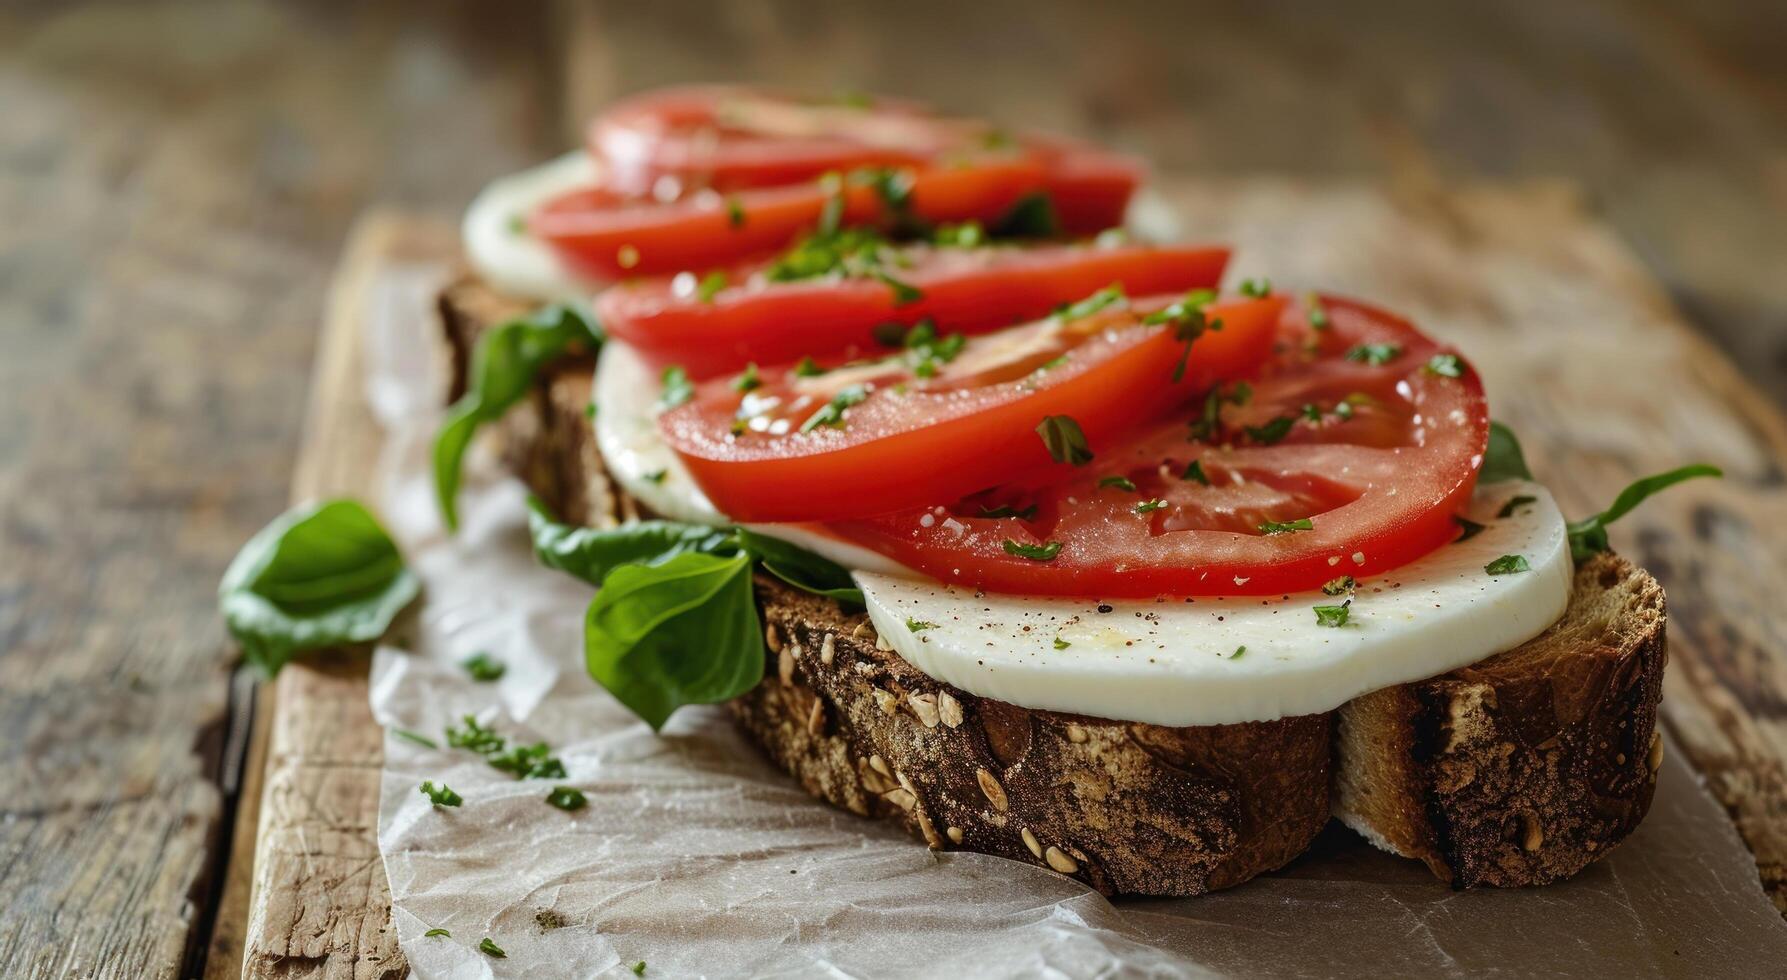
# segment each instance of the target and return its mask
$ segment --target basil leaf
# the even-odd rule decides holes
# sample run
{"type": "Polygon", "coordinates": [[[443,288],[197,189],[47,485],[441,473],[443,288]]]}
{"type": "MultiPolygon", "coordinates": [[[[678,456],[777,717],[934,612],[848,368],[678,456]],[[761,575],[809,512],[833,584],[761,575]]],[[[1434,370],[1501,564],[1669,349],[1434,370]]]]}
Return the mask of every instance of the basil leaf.
{"type": "Polygon", "coordinates": [[[537,558],[547,567],[566,572],[593,585],[600,585],[616,567],[633,564],[660,565],[682,554],[696,553],[732,556],[739,552],[738,538],[726,529],[662,520],[641,521],[608,528],[579,527],[556,522],[537,497],[530,500],[529,526],[537,558]]]}
{"type": "Polygon", "coordinates": [[[762,632],[752,590],[749,556],[684,553],[658,565],[625,565],[612,570],[588,608],[585,623],[585,663],[592,677],[656,731],[675,709],[685,704],[721,702],[749,691],[761,680],[764,664],[762,632]]]}
{"type": "Polygon", "coordinates": [[[1514,554],[1500,556],[1486,565],[1484,570],[1488,575],[1497,576],[1531,571],[1530,562],[1522,555],[1514,554]]]}
{"type": "Polygon", "coordinates": [[[1052,198],[1047,192],[1038,191],[1027,195],[1020,199],[1001,217],[987,229],[993,237],[1040,238],[1054,237],[1060,233],[1060,225],[1052,198]]]}
{"type": "Polygon", "coordinates": [[[464,454],[479,426],[494,421],[527,394],[540,368],[577,344],[593,350],[601,345],[604,336],[591,315],[570,305],[554,305],[504,323],[481,336],[472,355],[467,391],[450,409],[435,442],[433,460],[436,494],[443,520],[449,530],[457,530],[456,500],[464,454]]]}
{"type": "Polygon", "coordinates": [[[790,585],[805,591],[859,607],[864,605],[863,593],[855,585],[848,570],[824,557],[781,540],[757,534],[739,527],[734,532],[738,541],[761,565],[765,571],[790,585]]]}
{"type": "Polygon", "coordinates": [[[1065,415],[1045,415],[1035,429],[1050,455],[1056,462],[1079,466],[1090,462],[1094,457],[1083,431],[1075,419],[1065,415]]]}
{"type": "Polygon", "coordinates": [[[1648,497],[1674,484],[1697,477],[1723,477],[1720,468],[1705,464],[1695,464],[1682,467],[1635,481],[1619,494],[1614,503],[1606,510],[1590,517],[1568,523],[1567,528],[1573,560],[1580,563],[1597,553],[1611,550],[1605,526],[1627,513],[1648,497]]]}
{"type": "Polygon", "coordinates": [[[1491,483],[1510,479],[1533,480],[1532,475],[1525,462],[1521,446],[1517,438],[1509,427],[1499,422],[1491,421],[1483,464],[1479,476],[1479,483],[1491,483]]]}
{"type": "Polygon", "coordinates": [[[271,677],[295,654],[347,644],[374,641],[384,634],[394,617],[418,595],[419,584],[384,529],[362,505],[350,500],[335,500],[287,511],[251,538],[228,567],[219,586],[220,611],[229,630],[242,647],[245,658],[271,677]]]}

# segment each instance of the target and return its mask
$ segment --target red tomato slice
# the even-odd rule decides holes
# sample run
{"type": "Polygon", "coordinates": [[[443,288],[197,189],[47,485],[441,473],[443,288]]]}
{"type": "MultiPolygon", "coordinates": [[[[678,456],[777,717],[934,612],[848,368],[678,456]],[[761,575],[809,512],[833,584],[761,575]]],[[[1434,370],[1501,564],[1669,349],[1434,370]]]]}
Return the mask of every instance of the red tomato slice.
{"type": "Polygon", "coordinates": [[[1055,245],[1024,248],[1005,246],[969,248],[913,246],[880,250],[877,266],[923,295],[914,300],[882,280],[865,275],[772,281],[774,263],[732,271],[727,286],[704,296],[697,293],[693,275],[655,278],[620,284],[603,292],[597,302],[598,319],[610,334],[627,342],[658,367],[679,363],[696,380],[738,370],[748,362],[777,364],[805,357],[857,356],[878,351],[877,335],[927,319],[952,331],[974,334],[1037,318],[1116,282],[1134,296],[1216,286],[1229,256],[1225,247],[1055,245]]]}
{"type": "MultiPolygon", "coordinates": [[[[603,279],[662,274],[727,265],[784,248],[798,236],[817,227],[832,193],[842,195],[841,222],[846,225],[874,224],[889,218],[889,206],[875,187],[848,180],[835,192],[817,180],[793,185],[742,190],[727,196],[706,189],[671,203],[629,196],[606,186],[582,189],[546,202],[529,217],[529,231],[546,242],[561,259],[581,273],[603,279]]],[[[959,167],[926,169],[913,172],[905,204],[909,215],[931,223],[996,222],[1023,198],[1043,189],[1046,176],[1042,164],[1030,158],[987,157],[959,167]]]]}
{"type": "Polygon", "coordinates": [[[1131,597],[1282,594],[1313,589],[1341,575],[1380,576],[1452,540],[1459,531],[1453,519],[1473,490],[1486,446],[1488,415],[1480,380],[1466,362],[1401,318],[1361,303],[1324,297],[1328,328],[1312,329],[1305,304],[1291,304],[1279,324],[1279,349],[1244,405],[1222,400],[1224,387],[1193,416],[1194,426],[1217,412],[1203,439],[1190,441],[1185,421],[1170,422],[1105,453],[1077,473],[1015,481],[947,507],[928,507],[834,526],[834,531],[946,582],[992,591],[1078,596],[1131,597]],[[1017,550],[1060,547],[1048,561],[1013,555],[1006,542],[1017,550]],[[1308,519],[1309,530],[1273,529],[1267,522],[1292,523],[1308,519]],[[982,516],[998,506],[1019,517],[982,516]],[[1195,461],[1203,476],[1186,474],[1195,461]]]}
{"type": "Polygon", "coordinates": [[[951,354],[944,339],[898,358],[841,366],[818,377],[800,377],[785,369],[756,374],[761,385],[742,397],[735,382],[719,379],[700,384],[691,402],[660,415],[659,429],[717,507],[740,521],[816,521],[873,515],[963,495],[1025,474],[1060,469],[1036,430],[1047,416],[1067,416],[1076,422],[1094,451],[1113,444],[1123,432],[1172,408],[1219,380],[1250,374],[1268,355],[1281,299],[1224,301],[1209,308],[1224,324],[1192,341],[1189,365],[1178,379],[1187,347],[1172,325],[1144,325],[1140,311],[1160,309],[1175,297],[1155,297],[1070,318],[1053,317],[969,342],[951,354]]]}
{"type": "Polygon", "coordinates": [[[1145,175],[1141,163],[1079,142],[1043,134],[1006,135],[986,121],[942,116],[919,103],[883,98],[853,102],[807,100],[743,87],[701,86],[664,89],[639,95],[616,104],[592,123],[587,144],[609,170],[613,187],[631,194],[673,198],[701,188],[729,191],[805,182],[829,172],[845,173],[861,167],[948,168],[992,150],[1032,159],[1046,168],[1048,189],[1063,233],[1087,235],[1121,224],[1128,200],[1145,175]]]}

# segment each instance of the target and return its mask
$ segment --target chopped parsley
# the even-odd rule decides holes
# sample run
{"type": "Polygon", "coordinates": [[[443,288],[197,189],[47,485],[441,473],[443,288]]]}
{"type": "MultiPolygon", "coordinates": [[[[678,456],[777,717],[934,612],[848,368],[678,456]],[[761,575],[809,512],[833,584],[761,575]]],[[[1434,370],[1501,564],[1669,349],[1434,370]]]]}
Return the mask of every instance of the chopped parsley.
{"type": "Polygon", "coordinates": [[[994,237],[1026,238],[1046,238],[1056,236],[1060,231],[1060,226],[1052,198],[1048,193],[1039,191],[1026,195],[1018,201],[988,229],[994,237]]]}
{"type": "Polygon", "coordinates": [[[933,321],[927,318],[920,320],[907,330],[898,342],[908,351],[907,358],[915,376],[921,378],[930,378],[936,375],[939,365],[951,362],[965,349],[967,339],[962,333],[955,333],[939,338],[933,321]]]}
{"type": "Polygon", "coordinates": [[[489,937],[484,937],[479,944],[478,949],[485,954],[494,958],[506,958],[506,952],[500,947],[489,937]]]}
{"type": "Polygon", "coordinates": [[[742,228],[746,222],[746,214],[741,203],[736,195],[728,194],[725,199],[725,203],[729,225],[733,228],[742,228]]]}
{"type": "Polygon", "coordinates": [[[654,484],[662,484],[667,476],[667,469],[657,469],[641,474],[645,480],[654,484]]]}
{"type": "Polygon", "coordinates": [[[726,288],[730,282],[727,275],[723,270],[716,270],[710,272],[699,281],[696,293],[698,300],[703,303],[712,303],[717,293],[726,288]]]}
{"type": "Polygon", "coordinates": [[[450,747],[465,749],[483,755],[501,751],[506,743],[505,739],[493,730],[480,724],[474,715],[464,715],[462,727],[448,726],[445,731],[446,742],[450,747]]]}
{"type": "Polygon", "coordinates": [[[1400,355],[1402,351],[1400,344],[1390,343],[1357,344],[1346,352],[1345,358],[1350,361],[1366,363],[1373,366],[1380,366],[1386,364],[1400,355]]]}
{"type": "Polygon", "coordinates": [[[1264,521],[1257,526],[1262,535],[1274,535],[1299,531],[1313,530],[1313,524],[1311,518],[1303,518],[1286,522],[1264,521]]]}
{"type": "Polygon", "coordinates": [[[1143,323],[1151,325],[1171,325],[1176,338],[1184,343],[1185,347],[1173,374],[1173,380],[1176,384],[1183,379],[1193,344],[1204,332],[1222,330],[1221,319],[1206,319],[1205,308],[1217,298],[1213,290],[1195,288],[1181,299],[1143,318],[1143,323]]]}
{"type": "Polygon", "coordinates": [[[1517,509],[1523,506],[1535,503],[1537,498],[1529,495],[1517,495],[1506,502],[1497,513],[1497,518],[1507,518],[1513,515],[1517,509]]]}
{"type": "Polygon", "coordinates": [[[1306,296],[1307,321],[1312,329],[1318,331],[1325,331],[1331,328],[1331,321],[1325,306],[1316,294],[1311,293],[1306,296]]]}
{"type": "Polygon", "coordinates": [[[1220,386],[1214,387],[1207,393],[1201,415],[1190,424],[1190,440],[1215,441],[1222,433],[1221,409],[1224,404],[1239,406],[1245,405],[1251,399],[1252,389],[1246,381],[1236,382],[1227,395],[1222,394],[1220,386]]]}
{"type": "Polygon", "coordinates": [[[633,964],[630,969],[636,976],[643,976],[646,971],[646,961],[640,960],[633,964]]]}
{"type": "Polygon", "coordinates": [[[1011,539],[1004,539],[1003,548],[1008,554],[1034,561],[1049,561],[1054,559],[1059,553],[1062,547],[1061,543],[1057,541],[1050,541],[1040,545],[1025,545],[1011,539]]]}
{"type": "Polygon", "coordinates": [[[1134,492],[1137,488],[1131,479],[1120,475],[1102,477],[1097,483],[1098,488],[1115,488],[1127,492],[1134,492]]]}
{"type": "Polygon", "coordinates": [[[1471,538],[1485,530],[1486,525],[1479,523],[1458,515],[1454,515],[1454,522],[1462,529],[1459,537],[1455,539],[1453,543],[1459,543],[1471,538]]]}
{"type": "Polygon", "coordinates": [[[803,357],[801,361],[797,363],[792,373],[797,377],[814,377],[827,373],[817,363],[811,355],[803,357]]]}
{"type": "Polygon", "coordinates": [[[984,518],[1014,518],[1024,520],[1033,520],[1037,512],[1037,505],[1032,505],[1019,509],[1006,505],[1002,505],[995,507],[982,507],[978,516],[984,518]]]}
{"type": "Polygon", "coordinates": [[[1243,426],[1246,435],[1255,442],[1262,445],[1270,445],[1279,442],[1289,434],[1297,420],[1292,416],[1280,416],[1270,420],[1261,426],[1243,426]]]}
{"type": "Polygon", "coordinates": [[[447,929],[438,927],[427,930],[424,934],[424,938],[433,937],[446,937],[450,938],[451,934],[447,929]]]}
{"type": "Polygon", "coordinates": [[[1529,561],[1522,555],[1504,555],[1488,563],[1485,567],[1485,572],[1492,576],[1496,576],[1526,572],[1532,570],[1529,561]]]}
{"type": "Polygon", "coordinates": [[[1231,656],[1227,659],[1237,659],[1244,655],[1246,651],[1246,645],[1239,645],[1231,656]]]}
{"type": "Polygon", "coordinates": [[[908,617],[905,622],[907,628],[910,632],[917,633],[924,630],[936,628],[937,624],[933,622],[916,620],[908,617]]]}
{"type": "Polygon", "coordinates": [[[1318,626],[1329,627],[1342,627],[1348,623],[1350,611],[1351,598],[1339,605],[1313,606],[1318,626]]]}
{"type": "Polygon", "coordinates": [[[1181,479],[1192,481],[1208,486],[1212,484],[1201,464],[1201,460],[1195,459],[1189,462],[1181,474],[1181,479]]]}
{"type": "Polygon", "coordinates": [[[923,299],[924,295],[923,291],[905,282],[882,270],[877,269],[871,273],[873,277],[890,287],[893,293],[894,302],[895,306],[903,306],[923,299]]]}
{"type": "Polygon", "coordinates": [[[479,651],[461,662],[462,667],[474,681],[482,683],[495,681],[501,678],[506,670],[505,664],[493,658],[487,652],[479,651]]]}
{"type": "Polygon", "coordinates": [[[587,804],[587,799],[584,793],[576,788],[568,786],[559,786],[552,789],[545,799],[548,804],[556,808],[569,812],[584,808],[587,804]]]}
{"type": "Polygon", "coordinates": [[[986,235],[984,227],[977,221],[970,220],[959,224],[943,224],[938,227],[933,236],[933,243],[942,246],[965,248],[976,248],[986,243],[986,235]]]}
{"type": "Polygon", "coordinates": [[[1424,367],[1425,371],[1430,374],[1452,378],[1459,378],[1463,375],[1461,362],[1456,354],[1446,353],[1440,353],[1432,356],[1424,367]]]}
{"type": "Polygon", "coordinates": [[[1140,515],[1164,508],[1167,502],[1161,498],[1153,498],[1137,503],[1133,509],[1134,513],[1140,515]]]}
{"type": "Polygon", "coordinates": [[[423,781],[419,788],[419,792],[428,798],[433,806],[440,807],[458,807],[462,805],[463,799],[459,794],[452,790],[443,783],[438,785],[432,781],[423,781]]]}
{"type": "Polygon", "coordinates": [[[550,748],[545,742],[524,746],[518,745],[497,753],[488,755],[486,760],[492,767],[521,779],[534,778],[565,778],[566,771],[561,761],[550,755],[550,748]]]}
{"type": "Polygon", "coordinates": [[[439,746],[436,741],[418,733],[404,729],[392,728],[391,733],[395,736],[423,747],[438,750],[439,746]]]}
{"type": "Polygon", "coordinates": [[[1121,283],[1114,283],[1074,303],[1064,304],[1057,308],[1055,315],[1058,320],[1067,322],[1090,316],[1125,300],[1126,296],[1121,283]]]}
{"type": "Polygon", "coordinates": [[[1244,279],[1239,286],[1239,291],[1242,295],[1252,298],[1263,298],[1269,295],[1271,291],[1271,284],[1269,279],[1263,277],[1258,279],[1244,279]]]}
{"type": "Polygon", "coordinates": [[[852,385],[841,390],[825,405],[820,408],[802,423],[799,431],[803,433],[809,432],[821,426],[840,428],[844,426],[846,413],[848,409],[865,401],[869,395],[867,389],[861,385],[852,385]]]}
{"type": "Polygon", "coordinates": [[[742,393],[747,393],[761,386],[762,382],[757,364],[753,362],[748,362],[746,368],[732,382],[732,389],[742,393]]]}
{"type": "Polygon", "coordinates": [[[1094,457],[1080,426],[1073,418],[1063,415],[1050,415],[1044,417],[1035,429],[1051,456],[1056,462],[1079,466],[1090,462],[1094,457]]]}
{"type": "Polygon", "coordinates": [[[1053,640],[1054,649],[1061,650],[1069,648],[1072,644],[1058,636],[1056,636],[1053,640]]]}
{"type": "Polygon", "coordinates": [[[1314,423],[1320,423],[1323,418],[1323,413],[1317,406],[1312,403],[1305,403],[1301,408],[1301,414],[1304,419],[1314,423]]]}
{"type": "Polygon", "coordinates": [[[663,369],[661,376],[662,391],[656,407],[661,411],[672,409],[689,401],[694,393],[694,388],[688,377],[685,369],[679,365],[670,365],[663,369]]]}
{"type": "Polygon", "coordinates": [[[1356,588],[1356,581],[1351,575],[1343,575],[1324,583],[1321,589],[1324,595],[1337,596],[1353,592],[1356,588]]]}

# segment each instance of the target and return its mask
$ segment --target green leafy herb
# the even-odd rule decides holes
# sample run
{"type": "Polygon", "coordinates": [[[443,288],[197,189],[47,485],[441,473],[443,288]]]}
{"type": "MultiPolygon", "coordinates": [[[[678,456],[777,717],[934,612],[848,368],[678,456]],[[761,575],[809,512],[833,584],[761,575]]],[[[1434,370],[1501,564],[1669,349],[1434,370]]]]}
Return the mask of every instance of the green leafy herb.
{"type": "Polygon", "coordinates": [[[728,194],[725,199],[725,204],[727,212],[729,226],[735,229],[744,227],[746,223],[746,214],[740,201],[736,195],[728,194]]]}
{"type": "Polygon", "coordinates": [[[419,733],[404,729],[392,728],[391,733],[397,737],[426,748],[435,749],[440,748],[437,742],[419,733]]]}
{"type": "Polygon", "coordinates": [[[585,311],[559,304],[504,323],[480,336],[472,355],[466,393],[450,407],[434,443],[433,462],[436,496],[443,520],[449,530],[457,530],[456,500],[463,458],[479,426],[496,420],[528,393],[540,368],[574,348],[598,349],[604,337],[599,327],[585,311]]]}
{"type": "Polygon", "coordinates": [[[506,670],[506,665],[494,659],[486,652],[477,652],[460,663],[462,667],[474,681],[482,683],[495,681],[501,678],[506,670]]]}
{"type": "Polygon", "coordinates": [[[1313,524],[1311,518],[1303,518],[1286,522],[1264,521],[1257,526],[1262,535],[1274,535],[1299,531],[1313,530],[1313,524]]]}
{"type": "Polygon", "coordinates": [[[1685,480],[1701,477],[1722,477],[1722,471],[1718,468],[1704,463],[1685,466],[1638,480],[1624,489],[1608,509],[1592,516],[1568,523],[1567,528],[1573,560],[1581,563],[1595,554],[1611,550],[1605,526],[1627,513],[1648,497],[1668,487],[1685,480]]]}
{"type": "Polygon", "coordinates": [[[1134,513],[1140,515],[1148,513],[1164,508],[1167,502],[1160,498],[1153,498],[1137,503],[1133,508],[1134,513]]]}
{"type": "Polygon", "coordinates": [[[768,280],[776,282],[794,281],[831,275],[862,276],[881,265],[881,253],[890,243],[873,228],[857,226],[843,229],[819,230],[805,237],[771,263],[764,273],[768,280]]]}
{"type": "Polygon", "coordinates": [[[902,306],[922,300],[924,296],[923,291],[903,281],[884,271],[876,270],[870,275],[891,288],[896,306],[902,306]]]}
{"type": "Polygon", "coordinates": [[[1513,515],[1519,507],[1535,503],[1537,498],[1529,495],[1517,495],[1506,502],[1497,513],[1498,518],[1507,518],[1513,515]]]}
{"type": "Polygon", "coordinates": [[[1076,302],[1060,306],[1055,313],[1056,318],[1065,323],[1090,316],[1125,300],[1126,296],[1121,283],[1113,283],[1076,302]]]}
{"type": "Polygon", "coordinates": [[[699,282],[696,293],[698,300],[703,303],[712,303],[719,292],[725,289],[729,283],[728,275],[722,270],[714,270],[705,275],[699,282]]]}
{"type": "MultiPolygon", "coordinates": [[[[934,322],[927,318],[918,321],[899,338],[899,345],[907,350],[907,359],[917,377],[926,378],[935,376],[939,364],[952,362],[966,346],[966,336],[955,332],[939,339],[934,322]]],[[[887,326],[898,327],[896,323],[887,326]]]]}
{"type": "Polygon", "coordinates": [[[826,373],[811,356],[804,356],[793,370],[793,374],[798,377],[813,377],[826,373]]]}
{"type": "Polygon", "coordinates": [[[824,557],[782,540],[765,536],[736,527],[733,532],[742,548],[769,574],[791,586],[813,594],[824,596],[848,605],[860,607],[864,604],[862,592],[856,587],[848,570],[824,557]]]}
{"type": "Polygon", "coordinates": [[[1351,598],[1339,605],[1313,606],[1318,626],[1329,627],[1341,627],[1347,624],[1349,619],[1351,598]]]}
{"type": "Polygon", "coordinates": [[[1063,650],[1069,648],[1072,644],[1068,641],[1064,640],[1058,636],[1056,636],[1053,641],[1053,647],[1057,650],[1063,650]]]}
{"type": "Polygon", "coordinates": [[[1302,418],[1313,423],[1320,423],[1324,415],[1319,408],[1312,403],[1305,403],[1300,410],[1302,418]]]}
{"type": "Polygon", "coordinates": [[[648,471],[641,474],[643,479],[654,484],[662,484],[668,475],[667,469],[655,469],[657,470],[648,471]]]}
{"type": "Polygon", "coordinates": [[[1050,415],[1044,417],[1035,429],[1051,456],[1056,462],[1079,466],[1090,462],[1094,457],[1080,426],[1073,418],[1063,415],[1050,415]]]}
{"type": "Polygon", "coordinates": [[[733,389],[742,393],[747,393],[761,386],[762,382],[756,362],[748,362],[746,368],[732,382],[733,389]]]}
{"type": "Polygon", "coordinates": [[[1296,423],[1296,418],[1292,416],[1278,416],[1259,426],[1243,426],[1244,431],[1249,438],[1260,445],[1269,445],[1277,443],[1288,435],[1296,423]]]}
{"type": "Polygon", "coordinates": [[[1189,439],[1214,442],[1221,436],[1223,428],[1221,410],[1224,404],[1243,406],[1251,399],[1252,387],[1244,381],[1235,383],[1227,395],[1223,394],[1220,386],[1214,387],[1207,393],[1200,418],[1191,422],[1189,439]]]}
{"type": "Polygon", "coordinates": [[[1195,459],[1189,462],[1181,474],[1181,479],[1196,482],[1206,486],[1212,485],[1201,464],[1201,460],[1195,459]]]}
{"type": "Polygon", "coordinates": [[[1312,329],[1318,331],[1325,331],[1331,328],[1331,321],[1325,305],[1315,293],[1309,293],[1305,298],[1307,314],[1307,321],[1312,329]]]}
{"type": "Polygon", "coordinates": [[[632,965],[631,969],[634,974],[642,977],[646,971],[646,962],[642,960],[632,965]]]}
{"type": "Polygon", "coordinates": [[[686,403],[694,395],[694,388],[684,368],[679,365],[671,365],[664,368],[661,374],[661,393],[656,405],[658,411],[667,411],[686,403]]]}
{"type": "Polygon", "coordinates": [[[427,930],[424,934],[424,938],[433,937],[450,937],[451,935],[447,929],[441,928],[434,928],[427,930]]]}
{"type": "Polygon", "coordinates": [[[1242,295],[1252,298],[1263,298],[1271,294],[1271,287],[1270,280],[1262,277],[1258,279],[1245,279],[1241,282],[1239,290],[1242,295]]]}
{"type": "Polygon", "coordinates": [[[1002,505],[994,507],[981,507],[978,517],[987,518],[1014,518],[1028,521],[1034,519],[1037,512],[1037,505],[1032,505],[1019,509],[1006,505],[1002,505]]]}
{"type": "Polygon", "coordinates": [[[905,625],[909,631],[915,633],[934,628],[938,625],[933,622],[915,620],[911,618],[906,618],[905,625]]]}
{"type": "Polygon", "coordinates": [[[943,224],[938,227],[933,237],[933,243],[943,246],[966,248],[974,248],[985,244],[987,236],[984,227],[977,221],[970,220],[959,224],[943,224]]]}
{"type": "Polygon", "coordinates": [[[1207,331],[1213,331],[1222,329],[1222,320],[1207,320],[1205,310],[1217,297],[1213,290],[1195,288],[1178,301],[1143,317],[1143,323],[1153,325],[1170,325],[1176,336],[1185,346],[1172,377],[1176,384],[1183,379],[1193,343],[1207,331]]]}
{"type": "Polygon", "coordinates": [[[377,520],[359,503],[349,500],[336,500],[290,510],[254,534],[227,568],[219,587],[220,613],[247,660],[270,678],[295,655],[341,645],[373,642],[385,633],[395,616],[418,595],[420,581],[405,567],[401,554],[377,520]]]}
{"type": "Polygon", "coordinates": [[[1337,596],[1353,592],[1356,588],[1356,581],[1351,575],[1343,575],[1324,583],[1321,589],[1324,595],[1337,596]]]}
{"type": "Polygon", "coordinates": [[[587,798],[581,790],[568,786],[559,786],[552,789],[545,799],[548,804],[556,808],[569,812],[584,808],[587,804],[587,798]]]}
{"type": "Polygon", "coordinates": [[[722,702],[747,692],[762,679],[762,630],[752,589],[750,556],[742,553],[727,557],[688,551],[656,565],[627,564],[611,570],[590,605],[585,618],[585,660],[591,676],[654,729],[661,728],[672,712],[684,704],[722,702]]]}
{"type": "Polygon", "coordinates": [[[1531,571],[1530,562],[1522,555],[1502,555],[1489,563],[1485,567],[1485,572],[1490,575],[1495,576],[1531,571]]]}
{"type": "Polygon", "coordinates": [[[1115,488],[1127,492],[1135,492],[1136,487],[1132,480],[1124,476],[1119,475],[1105,476],[1097,481],[1098,488],[1115,488]]]}
{"type": "Polygon", "coordinates": [[[506,739],[495,731],[483,725],[472,715],[463,715],[461,726],[448,726],[445,731],[446,740],[450,747],[464,749],[482,755],[488,755],[502,751],[506,744],[506,739]]]}
{"type": "Polygon", "coordinates": [[[1004,539],[1003,548],[1008,554],[1034,561],[1049,561],[1054,559],[1059,553],[1062,547],[1061,542],[1051,541],[1041,545],[1025,545],[1011,539],[1004,539]]]}
{"type": "Polygon", "coordinates": [[[1052,370],[1061,366],[1068,362],[1070,355],[1065,352],[1045,362],[1036,369],[1036,373],[1040,373],[1052,370]]]}
{"type": "Polygon", "coordinates": [[[1034,192],[1020,199],[1000,218],[987,229],[994,237],[1009,238],[1045,238],[1060,234],[1060,226],[1052,198],[1047,192],[1034,192]]]}
{"type": "Polygon", "coordinates": [[[1462,529],[1459,537],[1455,539],[1453,543],[1460,543],[1473,537],[1485,530],[1486,525],[1471,520],[1460,515],[1454,515],[1454,522],[1462,529]]]}
{"type": "Polygon", "coordinates": [[[487,756],[486,761],[494,768],[520,779],[535,778],[548,779],[565,777],[566,771],[561,761],[552,755],[549,747],[545,742],[528,745],[517,745],[487,756]]]}
{"type": "Polygon", "coordinates": [[[1424,367],[1425,371],[1430,374],[1452,378],[1460,378],[1462,374],[1462,363],[1456,354],[1446,353],[1440,353],[1432,356],[1424,367]]]}
{"type": "Polygon", "coordinates": [[[438,785],[431,781],[423,781],[419,788],[420,793],[428,798],[433,806],[440,807],[458,807],[462,805],[463,798],[444,784],[438,785]]]}
{"type": "Polygon", "coordinates": [[[1510,428],[1499,422],[1491,420],[1484,460],[1479,475],[1479,483],[1490,483],[1513,479],[1532,480],[1532,475],[1525,462],[1519,441],[1510,428]]]}
{"type": "Polygon", "coordinates": [[[801,424],[799,432],[805,433],[822,426],[840,428],[844,426],[846,413],[849,408],[861,403],[868,397],[868,390],[863,385],[851,385],[837,392],[829,402],[816,411],[801,424]]]}
{"type": "Polygon", "coordinates": [[[1233,654],[1227,659],[1237,659],[1243,656],[1247,650],[1245,644],[1237,647],[1233,654]]]}
{"type": "Polygon", "coordinates": [[[1400,355],[1402,349],[1400,345],[1393,343],[1374,343],[1356,345],[1348,350],[1344,356],[1348,360],[1378,366],[1386,364],[1400,355]]]}
{"type": "Polygon", "coordinates": [[[478,948],[480,951],[494,958],[506,958],[506,952],[501,948],[489,937],[484,937],[480,942],[478,948]]]}

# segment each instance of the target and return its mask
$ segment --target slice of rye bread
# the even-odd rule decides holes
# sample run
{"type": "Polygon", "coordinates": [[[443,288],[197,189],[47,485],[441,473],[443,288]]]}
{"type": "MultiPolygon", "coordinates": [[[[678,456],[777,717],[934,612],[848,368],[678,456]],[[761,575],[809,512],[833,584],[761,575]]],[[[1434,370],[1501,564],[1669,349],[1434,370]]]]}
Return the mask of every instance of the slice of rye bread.
{"type": "MultiPolygon", "coordinates": [[[[1662,751],[1654,725],[1665,655],[1663,591],[1645,571],[1610,553],[1579,567],[1570,607],[1559,623],[1521,647],[1444,675],[1367,694],[1332,713],[1237,725],[1173,728],[1031,710],[972,695],[931,679],[881,644],[866,617],[762,575],[754,582],[766,632],[766,680],[729,707],[768,756],[817,796],[858,814],[895,818],[934,848],[979,851],[1037,863],[1080,878],[1106,894],[1193,895],[1237,884],[1296,858],[1333,814],[1387,851],[1418,859],[1453,886],[1542,884],[1570,876],[1621,842],[1648,810],[1662,751]]],[[[642,516],[642,508],[606,476],[588,418],[590,363],[557,365],[499,428],[507,460],[565,519],[602,527],[642,516]]],[[[474,279],[462,278],[441,294],[441,311],[460,376],[480,329],[530,306],[496,297],[474,279]]]]}

